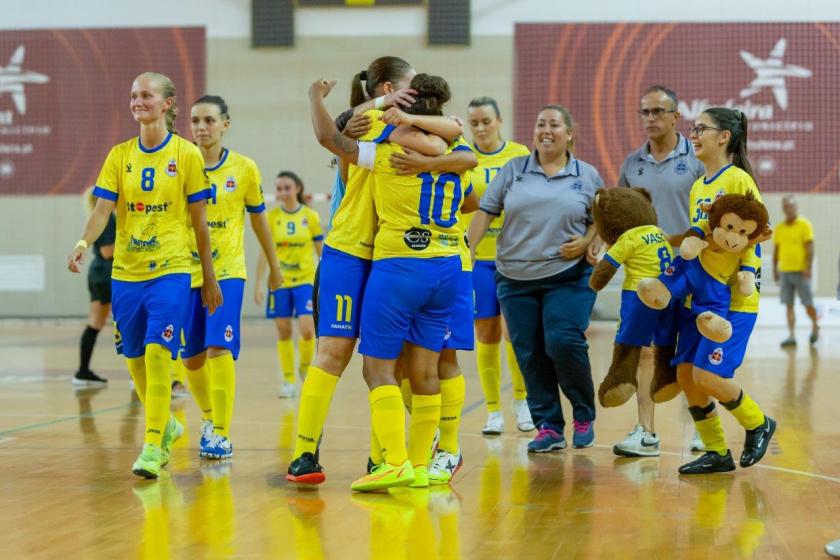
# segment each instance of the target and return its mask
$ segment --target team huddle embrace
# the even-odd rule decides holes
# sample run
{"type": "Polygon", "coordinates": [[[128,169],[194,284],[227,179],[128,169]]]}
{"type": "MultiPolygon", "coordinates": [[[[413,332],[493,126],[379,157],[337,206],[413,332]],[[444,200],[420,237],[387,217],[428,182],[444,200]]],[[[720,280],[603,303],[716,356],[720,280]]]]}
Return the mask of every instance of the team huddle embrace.
{"type": "Polygon", "coordinates": [[[278,353],[285,376],[280,396],[296,393],[291,320],[299,320],[301,389],[295,448],[286,478],[296,484],[321,484],[327,479],[319,457],[330,403],[358,345],[369,394],[371,433],[367,472],[350,485],[354,492],[448,484],[464,463],[458,437],[466,389],[457,351],[475,351],[488,417],[482,432],[490,437],[504,432],[500,385],[502,339],[514,389],[513,409],[520,432],[538,431],[527,451],[542,454],[567,447],[560,391],[572,403],[572,446],[583,449],[595,444],[595,391],[585,335],[598,291],[622,268],[621,309],[612,362],[598,393],[602,407],[618,406],[637,394],[640,424],[614,450],[619,455],[659,455],[659,440],[653,425],[653,405],[684,393],[705,455],[679,468],[684,475],[736,469],[714,402],[719,401],[747,431],[740,466],[749,468],[763,457],[776,425],[732,378],[743,359],[758,310],[761,242],[771,237],[769,221],[747,159],[747,118],[735,109],[709,108],[694,121],[688,138],[677,132],[677,95],[660,85],[643,93],[639,112],[648,134],[646,145],[625,160],[618,188],[606,188],[596,168],[574,156],[574,120],[566,107],[546,104],[537,115],[531,148],[502,139],[500,107],[488,96],[471,101],[466,122],[445,115],[451,89],[444,78],[416,71],[400,57],[381,57],[354,76],[349,110],[334,118],[324,105],[336,82],[318,79],[308,91],[314,137],[338,159],[329,229],[325,237],[317,214],[303,204],[303,182],[291,171],[277,177],[279,208],[266,218],[259,171],[253,161],[222,146],[220,138],[230,124],[229,108],[219,96],[203,96],[190,107],[194,145],[173,132],[175,91],[167,77],[147,72],[133,82],[131,108],[141,134],[111,150],[94,189],[98,202],[67,264],[78,272],[88,246],[98,239],[113,212],[117,218],[112,282],[114,320],[128,368],[147,414],[144,446],[132,470],[139,476],[156,479],[183,427],[169,414],[169,362],[180,355],[202,416],[201,456],[212,460],[232,457],[230,435],[245,275],[244,217],[247,212],[262,249],[254,294],[278,327],[278,353]],[[638,368],[643,347],[654,345],[654,369],[638,368]],[[268,267],[268,294],[263,288],[268,267]]]}

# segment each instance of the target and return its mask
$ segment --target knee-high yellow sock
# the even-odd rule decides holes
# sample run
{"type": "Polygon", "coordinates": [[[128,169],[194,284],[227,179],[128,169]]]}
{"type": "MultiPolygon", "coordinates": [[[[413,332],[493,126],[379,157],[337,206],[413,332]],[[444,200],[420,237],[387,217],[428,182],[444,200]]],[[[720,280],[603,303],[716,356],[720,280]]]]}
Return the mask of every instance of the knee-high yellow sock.
{"type": "Polygon", "coordinates": [[[375,431],[371,425],[370,436],[370,457],[372,462],[376,465],[380,464],[384,462],[384,458],[382,452],[382,448],[376,435],[375,431]]]}
{"type": "Polygon", "coordinates": [[[454,454],[459,451],[458,434],[463,406],[465,399],[465,380],[463,374],[456,377],[440,381],[441,395],[440,434],[439,448],[454,454]]]}
{"type": "Polygon", "coordinates": [[[299,362],[298,372],[301,379],[305,379],[308,373],[312,359],[314,355],[315,345],[315,339],[307,339],[301,338],[298,340],[299,362]]]}
{"type": "Polygon", "coordinates": [[[214,433],[225,437],[229,436],[235,396],[235,366],[232,354],[226,353],[208,359],[207,364],[210,380],[210,390],[213,413],[214,433]]]}
{"type": "Polygon", "coordinates": [[[428,464],[435,432],[439,423],[441,414],[441,393],[434,395],[412,395],[412,411],[409,426],[409,457],[413,466],[424,465],[428,464]]]}
{"type": "Polygon", "coordinates": [[[136,358],[127,358],[126,360],[127,368],[134,384],[135,391],[140,401],[145,405],[146,397],[146,376],[145,357],[141,356],[136,358]]]}
{"type": "Polygon", "coordinates": [[[405,439],[405,411],[399,388],[394,385],[384,385],[370,391],[369,398],[372,416],[371,421],[381,446],[383,456],[390,465],[398,466],[405,462],[408,458],[405,439]]]}
{"type": "Polygon", "coordinates": [[[412,410],[412,391],[410,382],[408,378],[401,379],[400,390],[404,406],[409,413],[410,414],[412,410]]]}
{"type": "Polygon", "coordinates": [[[179,356],[176,360],[172,361],[172,365],[171,376],[172,382],[177,382],[183,385],[184,383],[186,372],[186,368],[183,363],[179,356]]]}
{"type": "Polygon", "coordinates": [[[164,430],[170,417],[169,408],[171,397],[170,381],[171,377],[171,351],[159,344],[148,344],[145,348],[146,390],[145,413],[146,430],[144,442],[160,447],[164,430]]]}
{"type": "Polygon", "coordinates": [[[527,393],[523,375],[518,364],[512,344],[510,341],[506,341],[505,346],[506,360],[511,377],[514,399],[517,400],[525,400],[527,396],[527,393]]]}
{"type": "Polygon", "coordinates": [[[742,391],[740,398],[731,403],[722,403],[746,430],[752,430],[762,425],[765,420],[765,416],[755,401],[744,391],[742,391]]]}
{"type": "Polygon", "coordinates": [[[300,399],[294,458],[298,458],[305,452],[314,453],[326,420],[330,405],[339,377],[330,374],[316,366],[311,366],[309,372],[303,384],[300,399]]]}
{"type": "Polygon", "coordinates": [[[287,383],[295,383],[295,368],[294,343],[292,339],[280,340],[277,343],[277,352],[279,361],[284,378],[287,383]]]}
{"type": "Polygon", "coordinates": [[[720,418],[717,414],[709,418],[703,420],[695,421],[696,428],[704,444],[707,451],[713,451],[721,455],[725,455],[727,451],[728,447],[720,418]]]}
{"type": "Polygon", "coordinates": [[[488,344],[476,341],[476,353],[478,373],[486,402],[488,412],[500,412],[500,379],[501,369],[500,346],[498,343],[492,344],[488,344]]]}
{"type": "Polygon", "coordinates": [[[212,420],[212,413],[213,409],[210,391],[210,385],[209,374],[206,362],[197,369],[193,370],[185,367],[184,371],[188,380],[191,393],[200,409],[202,420],[212,420]]]}

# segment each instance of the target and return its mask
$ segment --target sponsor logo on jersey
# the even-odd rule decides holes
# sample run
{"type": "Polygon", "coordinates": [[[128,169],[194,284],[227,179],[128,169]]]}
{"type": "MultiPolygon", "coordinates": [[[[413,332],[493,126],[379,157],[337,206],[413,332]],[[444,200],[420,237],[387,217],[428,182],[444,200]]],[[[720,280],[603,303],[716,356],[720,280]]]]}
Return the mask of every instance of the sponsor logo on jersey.
{"type": "Polygon", "coordinates": [[[169,162],[167,166],[166,173],[168,176],[173,177],[177,175],[177,166],[176,161],[173,157],[169,162]]]}
{"type": "Polygon", "coordinates": [[[207,224],[209,228],[214,229],[223,229],[227,228],[227,220],[223,220],[219,221],[208,221],[207,224]]]}
{"type": "Polygon", "coordinates": [[[231,326],[230,324],[225,327],[224,338],[226,342],[231,342],[233,339],[233,333],[232,324],[231,326]]]}
{"type": "Polygon", "coordinates": [[[404,241],[407,247],[416,251],[427,249],[431,242],[432,234],[429,230],[418,228],[411,228],[404,233],[404,241]]]}
{"type": "Polygon", "coordinates": [[[167,342],[172,342],[174,335],[174,328],[173,324],[169,324],[164,330],[161,335],[163,339],[167,342]]]}
{"type": "Polygon", "coordinates": [[[129,239],[127,250],[131,252],[141,252],[154,251],[160,248],[160,244],[157,238],[157,228],[155,224],[148,224],[141,232],[139,237],[132,234],[129,239]]]}
{"type": "Polygon", "coordinates": [[[232,176],[228,176],[225,183],[224,187],[226,191],[230,192],[234,192],[237,186],[235,178],[232,176]]]}
{"type": "Polygon", "coordinates": [[[720,365],[723,361],[724,357],[723,348],[721,347],[716,347],[708,357],[710,363],[715,366],[720,365]]]}
{"type": "Polygon", "coordinates": [[[126,168],[126,173],[131,173],[132,171],[132,165],[131,163],[127,163],[126,168]]]}
{"type": "Polygon", "coordinates": [[[125,203],[127,212],[149,214],[156,213],[167,212],[169,207],[173,203],[167,202],[159,204],[148,204],[141,201],[137,202],[130,202],[131,201],[125,203]]]}

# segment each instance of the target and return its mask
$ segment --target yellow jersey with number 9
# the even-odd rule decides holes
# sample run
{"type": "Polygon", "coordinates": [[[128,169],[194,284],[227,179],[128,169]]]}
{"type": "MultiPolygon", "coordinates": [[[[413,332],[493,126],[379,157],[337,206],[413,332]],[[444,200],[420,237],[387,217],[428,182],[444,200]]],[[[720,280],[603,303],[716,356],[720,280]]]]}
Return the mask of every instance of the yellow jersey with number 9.
{"type": "MultiPolygon", "coordinates": [[[[373,248],[377,219],[375,214],[372,193],[372,171],[350,164],[345,194],[332,220],[332,227],[326,239],[325,244],[335,249],[368,261],[373,258],[373,248]]],[[[359,141],[382,143],[386,140],[395,127],[384,123],[380,118],[384,113],[378,110],[369,110],[364,113],[371,118],[371,129],[359,141]]]]}
{"type": "Polygon", "coordinates": [[[268,219],[274,241],[276,254],[283,277],[283,289],[313,283],[317,263],[314,246],[315,242],[324,240],[323,234],[318,213],[310,207],[302,205],[291,213],[280,206],[268,212],[268,219]]]}
{"type": "MultiPolygon", "coordinates": [[[[690,204],[689,208],[691,227],[706,234],[709,230],[707,213],[701,208],[701,204],[709,204],[725,194],[745,194],[750,190],[759,202],[763,202],[757,186],[752,177],[742,169],[731,164],[718,171],[710,180],[703,177],[697,178],[690,191],[690,204]]],[[[756,288],[750,296],[742,296],[735,282],[736,274],[731,275],[728,282],[731,287],[731,298],[730,311],[757,313],[759,308],[759,285],[761,270],[760,248],[756,246],[746,250],[742,256],[727,254],[718,254],[700,255],[701,263],[707,271],[714,277],[718,271],[728,271],[734,268],[736,273],[738,259],[744,266],[755,269],[756,277],[756,288]]]]}
{"type": "Polygon", "coordinates": [[[210,196],[209,182],[204,171],[203,158],[197,146],[170,132],[161,144],[153,148],[144,147],[137,136],[112,148],[97,179],[94,195],[116,202],[117,233],[115,245],[112,278],[124,281],[145,281],[169,274],[190,272],[191,258],[191,220],[187,204],[204,200],[210,196]]]}
{"type": "MultiPolygon", "coordinates": [[[[473,150],[479,163],[470,173],[470,181],[475,189],[476,195],[481,198],[498,171],[512,158],[529,154],[530,150],[524,145],[510,141],[506,141],[499,150],[489,153],[481,152],[477,147],[473,146],[473,150]]],[[[503,226],[503,213],[492,220],[487,233],[476,248],[476,260],[487,261],[494,261],[496,257],[496,240],[503,226]]],[[[472,214],[465,214],[463,222],[464,230],[468,229],[472,219],[472,214]]]]}
{"type": "MultiPolygon", "coordinates": [[[[468,174],[422,172],[415,176],[397,175],[390,164],[390,156],[403,150],[398,144],[384,143],[376,146],[373,194],[379,227],[374,244],[374,260],[389,258],[428,258],[460,255],[463,239],[463,229],[458,223],[460,205],[470,189],[468,174]]],[[[469,146],[460,139],[451,144],[447,153],[459,150],[470,150],[469,146]]]]}

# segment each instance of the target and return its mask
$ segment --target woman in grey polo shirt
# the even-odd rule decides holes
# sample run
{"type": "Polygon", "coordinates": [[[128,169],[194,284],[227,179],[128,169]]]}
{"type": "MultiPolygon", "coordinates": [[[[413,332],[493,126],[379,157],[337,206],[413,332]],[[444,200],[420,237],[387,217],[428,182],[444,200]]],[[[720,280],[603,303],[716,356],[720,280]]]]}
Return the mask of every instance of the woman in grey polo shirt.
{"type": "Polygon", "coordinates": [[[592,268],[583,255],[595,236],[591,215],[591,206],[597,189],[604,185],[595,167],[573,157],[573,121],[567,109],[557,105],[547,105],[538,115],[534,131],[532,154],[511,159],[498,173],[486,191],[468,232],[471,246],[476,247],[486,233],[492,219],[504,211],[505,221],[497,240],[497,291],[517,358],[526,382],[528,404],[539,433],[528,446],[529,452],[546,452],[567,447],[563,432],[564,422],[557,385],[572,403],[574,422],[573,447],[587,447],[594,444],[594,391],[585,333],[596,295],[587,285],[592,268]]]}

